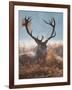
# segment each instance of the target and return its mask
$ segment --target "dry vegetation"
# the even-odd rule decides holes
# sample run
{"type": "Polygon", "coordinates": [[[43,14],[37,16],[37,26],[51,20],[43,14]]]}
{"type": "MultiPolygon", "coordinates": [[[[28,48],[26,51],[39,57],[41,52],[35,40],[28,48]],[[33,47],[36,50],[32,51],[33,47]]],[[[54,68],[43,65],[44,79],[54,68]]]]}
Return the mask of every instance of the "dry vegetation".
{"type": "Polygon", "coordinates": [[[54,46],[49,46],[47,53],[41,57],[37,59],[35,56],[33,56],[25,54],[19,56],[19,79],[30,78],[41,78],[56,77],[62,77],[63,75],[63,46],[61,45],[52,45],[54,46]]]}

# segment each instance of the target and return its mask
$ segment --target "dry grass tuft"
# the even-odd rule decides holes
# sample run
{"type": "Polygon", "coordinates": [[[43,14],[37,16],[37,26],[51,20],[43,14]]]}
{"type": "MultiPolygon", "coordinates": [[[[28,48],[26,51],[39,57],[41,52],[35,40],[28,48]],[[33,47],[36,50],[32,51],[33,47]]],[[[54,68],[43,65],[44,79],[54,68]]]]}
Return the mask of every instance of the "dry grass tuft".
{"type": "MultiPolygon", "coordinates": [[[[41,78],[56,77],[62,77],[63,75],[63,58],[61,56],[60,57],[58,53],[59,51],[58,52],[54,50],[56,50],[56,48],[50,49],[52,48],[48,49],[48,51],[46,55],[42,56],[42,58],[36,59],[34,57],[26,56],[28,55],[23,55],[19,57],[19,79],[30,78],[41,78]]],[[[57,50],[59,48],[58,46],[57,50]]]]}

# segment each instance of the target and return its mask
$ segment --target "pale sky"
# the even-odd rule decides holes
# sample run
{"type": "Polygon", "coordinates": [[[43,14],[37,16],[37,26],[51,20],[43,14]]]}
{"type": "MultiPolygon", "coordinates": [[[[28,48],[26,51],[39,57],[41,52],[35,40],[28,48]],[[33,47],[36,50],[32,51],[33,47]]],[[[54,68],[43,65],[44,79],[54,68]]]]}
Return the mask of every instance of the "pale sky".
{"type": "Polygon", "coordinates": [[[43,20],[43,19],[47,21],[48,22],[51,18],[55,18],[56,24],[55,28],[56,34],[56,36],[52,39],[50,40],[54,40],[58,41],[56,40],[61,41],[59,40],[63,41],[63,13],[59,12],[46,12],[40,11],[42,12],[38,11],[29,11],[19,10],[19,20],[18,18],[19,22],[19,41],[25,41],[23,42],[27,41],[25,42],[29,41],[28,42],[32,40],[33,42],[33,40],[28,34],[26,31],[25,27],[22,26],[22,19],[24,19],[26,15],[26,17],[31,17],[32,19],[31,23],[32,21],[32,28],[33,34],[36,38],[38,35],[40,39],[42,35],[46,38],[45,39],[49,37],[51,33],[51,28],[52,30],[51,26],[47,25],[43,20]]]}

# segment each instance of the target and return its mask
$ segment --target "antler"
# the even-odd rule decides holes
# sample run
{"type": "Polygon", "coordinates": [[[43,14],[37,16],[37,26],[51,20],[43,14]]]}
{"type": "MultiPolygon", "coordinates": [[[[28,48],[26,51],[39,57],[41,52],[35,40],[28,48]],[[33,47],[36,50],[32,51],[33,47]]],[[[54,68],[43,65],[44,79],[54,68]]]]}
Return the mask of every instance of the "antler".
{"type": "Polygon", "coordinates": [[[25,26],[27,33],[34,39],[37,44],[41,46],[45,46],[46,47],[47,42],[52,38],[56,36],[55,28],[56,22],[55,24],[55,19],[53,17],[51,20],[50,19],[48,23],[46,20],[43,20],[44,22],[52,27],[52,32],[50,36],[51,37],[49,37],[44,41],[43,42],[44,37],[43,34],[41,39],[42,40],[38,39],[38,35],[37,38],[32,35],[32,30],[30,34],[29,30],[30,31],[28,27],[28,26],[32,19],[30,18],[32,17],[27,17],[29,18],[25,17],[23,22],[22,25],[25,26]]]}
{"type": "Polygon", "coordinates": [[[48,23],[46,20],[43,20],[44,22],[52,27],[52,32],[50,36],[51,37],[49,37],[44,41],[45,45],[48,41],[49,40],[54,37],[56,36],[56,34],[55,27],[56,23],[54,18],[51,19],[51,21],[50,19],[48,23]]]}
{"type": "Polygon", "coordinates": [[[35,41],[38,45],[41,44],[44,37],[43,34],[41,40],[38,39],[38,35],[37,38],[32,35],[32,30],[30,34],[29,30],[28,25],[31,21],[32,20],[31,17],[27,17],[29,18],[25,17],[23,22],[22,25],[25,26],[27,32],[35,41]]]}

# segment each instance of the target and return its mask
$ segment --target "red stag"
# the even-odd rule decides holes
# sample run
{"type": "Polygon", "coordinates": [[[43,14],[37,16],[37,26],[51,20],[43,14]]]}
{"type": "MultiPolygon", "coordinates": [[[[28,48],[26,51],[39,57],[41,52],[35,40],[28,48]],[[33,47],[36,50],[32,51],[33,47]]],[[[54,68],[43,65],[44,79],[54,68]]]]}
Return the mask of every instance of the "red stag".
{"type": "Polygon", "coordinates": [[[46,20],[43,20],[44,22],[52,27],[52,31],[50,36],[44,41],[43,42],[44,37],[43,34],[41,39],[39,39],[37,35],[37,37],[34,36],[32,30],[31,33],[28,27],[28,26],[32,19],[30,18],[32,17],[27,17],[29,18],[25,17],[23,22],[22,25],[25,26],[27,32],[29,36],[33,39],[34,39],[34,40],[37,44],[37,49],[36,53],[37,57],[39,57],[45,54],[47,49],[47,44],[50,39],[55,37],[56,35],[55,27],[56,23],[54,18],[52,18],[51,21],[50,19],[48,23],[46,20]]]}

